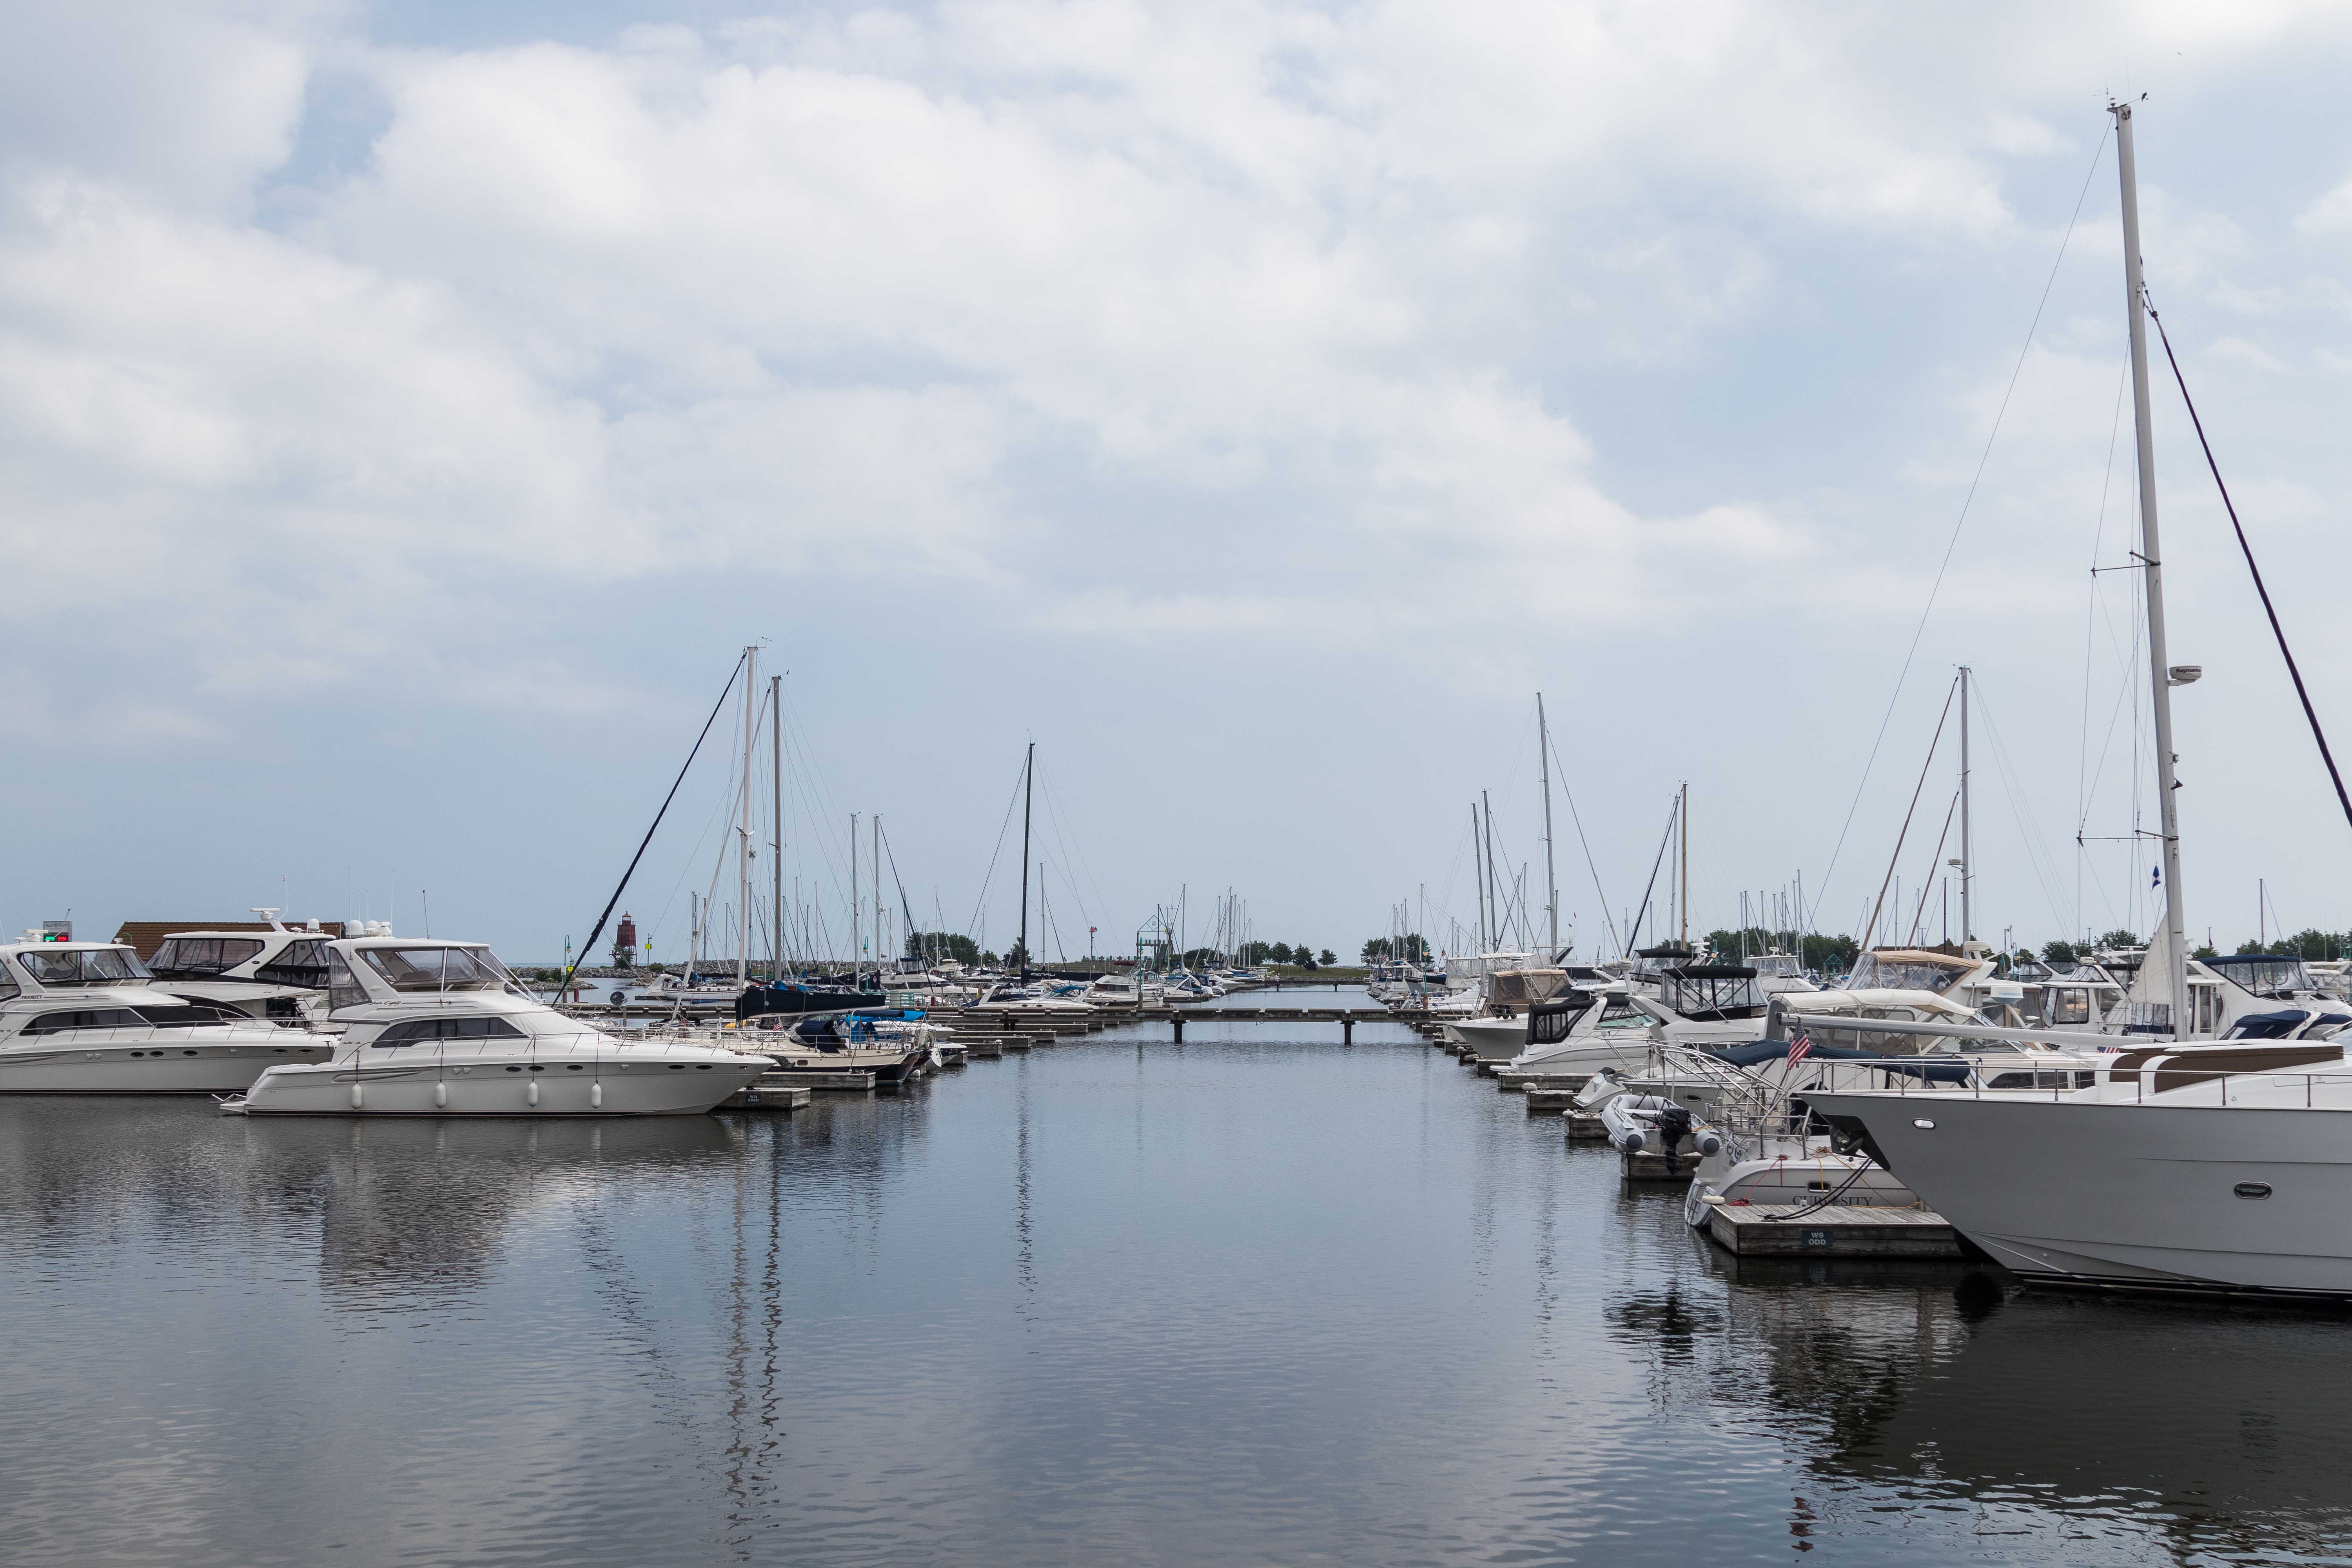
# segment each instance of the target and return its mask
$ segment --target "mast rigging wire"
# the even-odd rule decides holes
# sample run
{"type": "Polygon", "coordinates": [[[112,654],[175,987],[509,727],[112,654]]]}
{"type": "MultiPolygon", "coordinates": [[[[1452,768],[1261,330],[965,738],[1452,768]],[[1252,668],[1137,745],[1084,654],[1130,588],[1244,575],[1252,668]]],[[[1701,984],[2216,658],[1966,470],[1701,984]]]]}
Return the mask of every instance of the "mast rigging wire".
{"type": "Polygon", "coordinates": [[[567,968],[556,991],[559,998],[565,994],[576,972],[599,938],[686,776],[744,667],[744,656],[740,654],[701,731],[619,883],[582,948],[580,953],[567,968]]]}
{"type": "Polygon", "coordinates": [[[1843,826],[1813,900],[1816,912],[1828,888],[1891,721],[1984,473],[1994,444],[2025,363],[2092,182],[2102,160],[2108,132],[2104,132],[2074,211],[1996,415],[1909,646],[1843,826]]]}
{"type": "MultiPolygon", "coordinates": [[[[1858,951],[1867,953],[1871,939],[1874,935],[1879,914],[1883,909],[1887,889],[1897,866],[1899,856],[1929,770],[1932,766],[1958,687],[1957,675],[1948,691],[1947,700],[1913,796],[1876,900],[1872,907],[1858,951]]],[[[1898,907],[1895,919],[1901,919],[1898,907]]]]}
{"type": "Polygon", "coordinates": [[[2151,300],[2147,300],[2148,316],[2158,327],[2159,336],[2213,478],[2305,714],[2348,824],[2352,824],[2352,795],[2348,795],[2244,531],[2229,494],[2167,335],[2151,300]]]}

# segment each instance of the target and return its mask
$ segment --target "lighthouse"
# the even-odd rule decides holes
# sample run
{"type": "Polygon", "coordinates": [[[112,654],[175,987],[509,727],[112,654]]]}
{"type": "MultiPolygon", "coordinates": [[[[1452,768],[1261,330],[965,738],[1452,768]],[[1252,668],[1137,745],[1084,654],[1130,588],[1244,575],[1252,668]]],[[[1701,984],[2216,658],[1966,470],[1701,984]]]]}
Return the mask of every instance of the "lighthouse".
{"type": "Polygon", "coordinates": [[[617,926],[613,951],[613,962],[615,967],[626,969],[636,967],[637,935],[632,916],[625,910],[617,926]]]}

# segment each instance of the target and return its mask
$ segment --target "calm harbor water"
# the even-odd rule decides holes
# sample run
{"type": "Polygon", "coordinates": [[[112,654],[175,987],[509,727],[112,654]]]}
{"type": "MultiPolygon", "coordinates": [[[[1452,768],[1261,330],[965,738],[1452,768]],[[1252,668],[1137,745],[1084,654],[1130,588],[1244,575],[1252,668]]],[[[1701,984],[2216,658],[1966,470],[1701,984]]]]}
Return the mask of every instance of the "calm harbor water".
{"type": "Polygon", "coordinates": [[[801,1114],[636,1123],[246,1122],[182,1101],[0,1101],[0,1559],[11,1563],[1458,1563],[1832,1561],[1874,1563],[2352,1562],[2352,1319],[2021,1294],[1966,1267],[1737,1266],[1688,1236],[1675,1195],[1623,1193],[1608,1151],[1564,1148],[1561,1129],[1392,1026],[1363,1027],[1344,1052],[1335,1026],[1200,1025],[1174,1047],[1160,1026],[973,1065],[900,1098],[823,1098],[801,1114]]]}

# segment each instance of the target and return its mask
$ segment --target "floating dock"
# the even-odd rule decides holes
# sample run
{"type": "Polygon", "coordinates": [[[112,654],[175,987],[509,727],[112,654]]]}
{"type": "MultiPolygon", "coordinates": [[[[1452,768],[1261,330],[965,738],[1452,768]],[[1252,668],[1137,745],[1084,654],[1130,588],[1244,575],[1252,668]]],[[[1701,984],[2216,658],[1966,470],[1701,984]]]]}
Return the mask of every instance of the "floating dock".
{"type": "Polygon", "coordinates": [[[773,1073],[763,1076],[757,1087],[764,1091],[772,1083],[782,1087],[816,1090],[856,1092],[870,1091],[876,1087],[877,1074],[867,1070],[840,1070],[836,1071],[796,1071],[773,1073]]]}
{"type": "Polygon", "coordinates": [[[790,1112],[806,1107],[814,1097],[811,1089],[796,1081],[771,1081],[772,1074],[723,1100],[719,1109],[790,1112]]]}
{"type": "Polygon", "coordinates": [[[1964,1255],[1957,1232],[1941,1215],[1925,1209],[1833,1205],[1806,1212],[1807,1205],[1712,1204],[1705,1230],[1712,1240],[1741,1257],[1922,1258],[1961,1258],[1964,1255]]]}

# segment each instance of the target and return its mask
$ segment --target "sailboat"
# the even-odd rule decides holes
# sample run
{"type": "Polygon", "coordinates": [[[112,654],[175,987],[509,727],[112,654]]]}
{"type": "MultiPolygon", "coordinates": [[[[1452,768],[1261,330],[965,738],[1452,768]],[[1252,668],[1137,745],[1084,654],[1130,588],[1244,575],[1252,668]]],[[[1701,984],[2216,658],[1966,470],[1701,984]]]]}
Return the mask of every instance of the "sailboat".
{"type": "Polygon", "coordinates": [[[2161,829],[2165,918],[2133,983],[2131,1026],[2147,1032],[2139,1047],[2113,1055],[2087,1089],[1811,1092],[1804,1100],[1849,1145],[1871,1155],[1999,1262],[2031,1282],[2123,1289],[2352,1296],[2352,1236],[2342,1223],[2352,1195],[2352,1079],[2340,1047],[2329,1041],[2265,1039],[2203,1046],[2184,1043],[2198,1030],[2184,941],[2170,690],[2198,673],[2168,666],[2147,369],[2147,300],[2142,278],[2131,103],[2115,103],[2138,476],[2141,538],[2161,829]]]}

